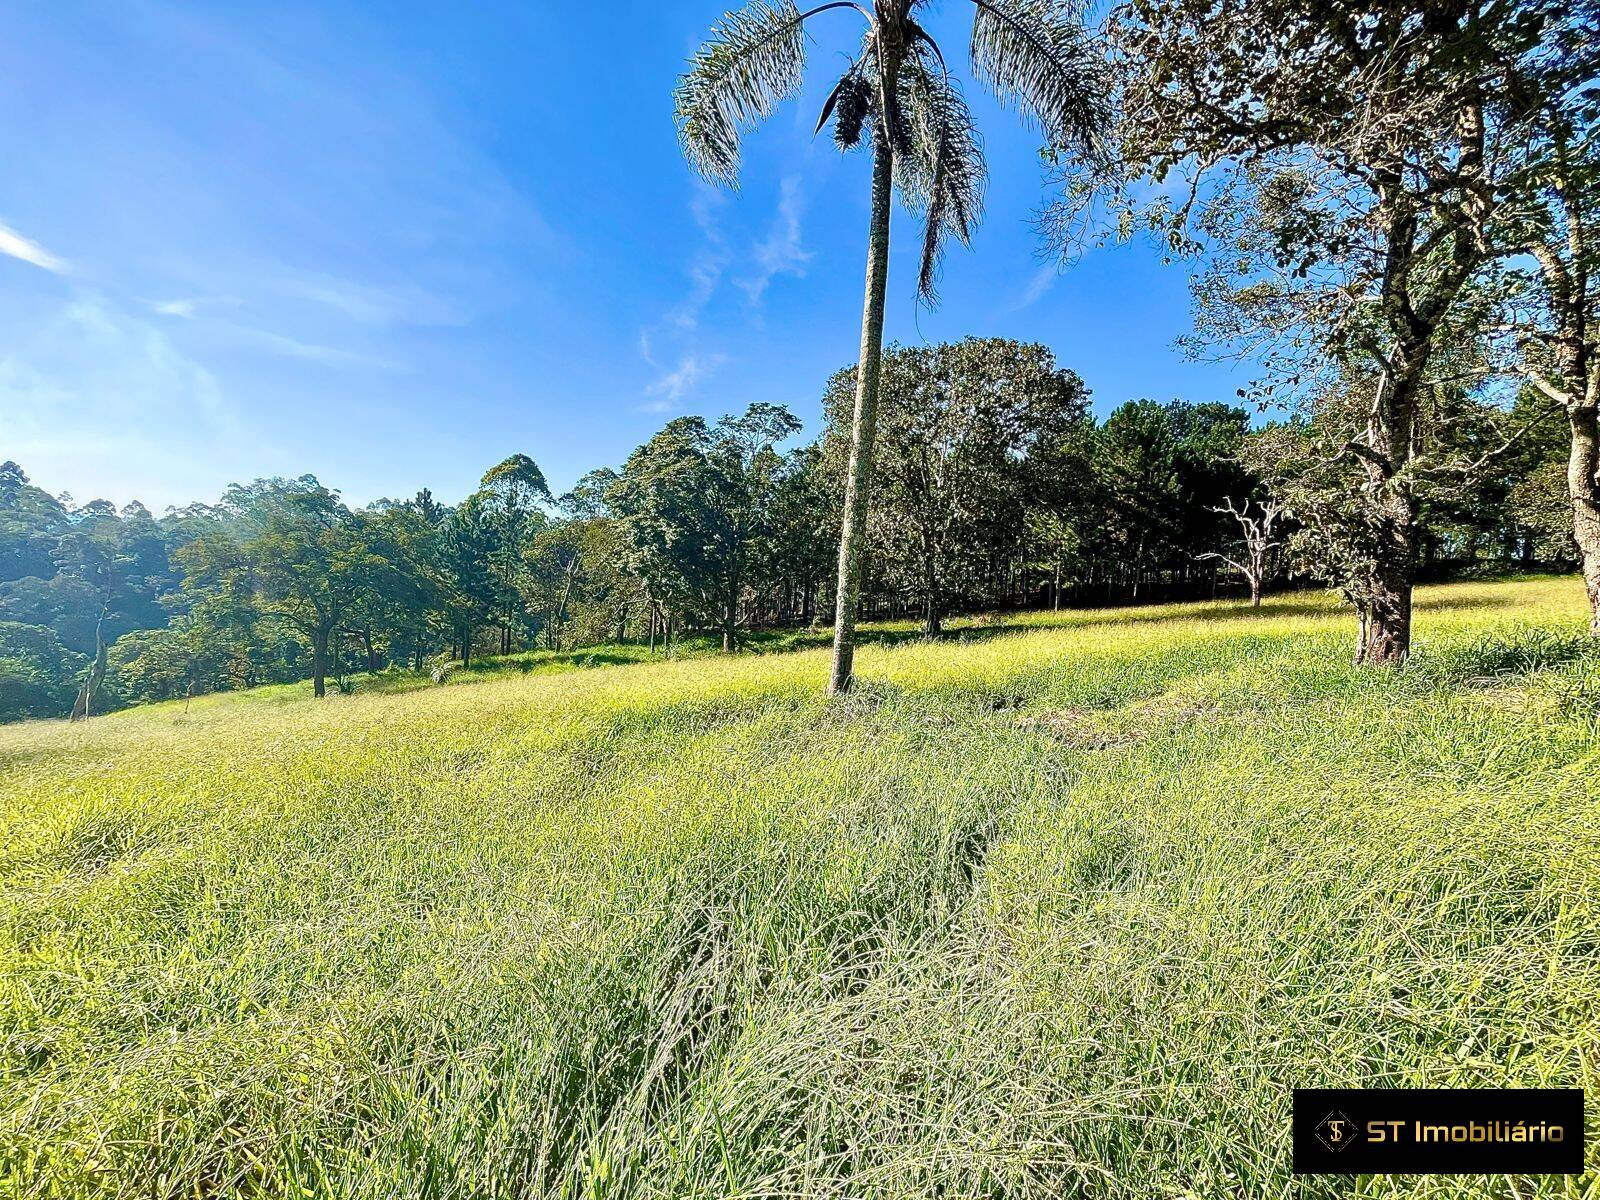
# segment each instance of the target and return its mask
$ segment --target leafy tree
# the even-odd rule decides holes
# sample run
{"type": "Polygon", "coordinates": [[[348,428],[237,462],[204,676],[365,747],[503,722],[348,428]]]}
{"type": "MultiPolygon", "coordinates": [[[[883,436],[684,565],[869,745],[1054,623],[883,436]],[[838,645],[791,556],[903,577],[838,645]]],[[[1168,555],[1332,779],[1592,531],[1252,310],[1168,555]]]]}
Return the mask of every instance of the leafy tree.
{"type": "Polygon", "coordinates": [[[72,705],[75,691],[73,680],[80,677],[88,663],[86,658],[65,648],[51,630],[40,626],[0,620],[0,721],[57,716],[72,705]]]}
{"type": "MultiPolygon", "coordinates": [[[[1048,348],[998,339],[969,338],[959,343],[913,348],[893,348],[885,355],[879,421],[879,503],[870,529],[872,548],[891,590],[919,597],[925,633],[937,634],[951,594],[981,592],[1002,548],[1023,528],[1028,501],[1030,454],[1038,444],[1056,442],[1087,417],[1087,391],[1074,373],[1058,369],[1048,348]]],[[[830,423],[828,445],[836,472],[846,468],[852,370],[835,374],[823,403],[830,423]]]]}
{"type": "Polygon", "coordinates": [[[1376,555],[1364,594],[1362,661],[1397,665],[1410,651],[1410,596],[1418,549],[1418,476],[1428,465],[1429,446],[1419,438],[1430,389],[1481,367],[1482,274],[1494,256],[1492,233],[1502,197],[1517,188],[1517,147],[1537,100],[1515,85],[1526,62],[1542,53],[1546,4],[1382,3],[1356,7],[1259,0],[1248,5],[1214,5],[1205,0],[1130,0],[1114,9],[1108,28],[1119,66],[1117,179],[1076,173],[1064,215],[1077,214],[1086,197],[1112,195],[1131,176],[1160,182],[1176,169],[1191,175],[1187,202],[1160,201],[1146,214],[1178,247],[1203,246],[1214,252],[1197,285],[1201,344],[1228,347],[1264,360],[1263,400],[1317,399],[1359,385],[1367,390],[1364,404],[1334,406],[1319,421],[1340,464],[1359,479],[1351,497],[1368,505],[1366,548],[1376,555]]]}
{"type": "Polygon", "coordinates": [[[500,653],[507,654],[511,650],[514,630],[524,619],[520,576],[526,551],[547,522],[539,506],[554,502],[543,473],[529,456],[516,453],[483,475],[479,492],[484,530],[492,540],[487,562],[495,584],[492,608],[500,629],[500,653]]]}
{"type": "Polygon", "coordinates": [[[296,629],[311,644],[313,692],[318,698],[325,695],[333,636],[368,593],[383,586],[394,568],[391,554],[374,523],[364,514],[351,514],[339,501],[336,494],[320,486],[287,491],[271,507],[262,532],[242,547],[252,569],[258,607],[296,629]]]}
{"type": "Polygon", "coordinates": [[[212,523],[175,551],[173,556],[183,573],[179,589],[170,602],[189,617],[192,631],[210,637],[215,654],[223,664],[223,677],[229,686],[246,689],[275,676],[264,650],[270,639],[266,619],[256,602],[256,580],[252,561],[240,540],[218,523],[212,523]]]}
{"type": "Polygon", "coordinates": [[[439,527],[438,556],[444,615],[453,640],[459,648],[462,666],[470,665],[477,631],[492,619],[502,598],[500,579],[491,565],[491,559],[500,547],[496,519],[482,493],[475,493],[452,510],[439,527]]]}
{"type": "Polygon", "coordinates": [[[72,530],[59,540],[53,553],[60,574],[73,582],[90,598],[94,613],[94,657],[73,704],[71,720],[84,720],[98,710],[98,697],[107,670],[109,639],[107,624],[122,613],[133,593],[132,558],[122,552],[115,535],[115,516],[96,512],[84,526],[72,530]]]}
{"type": "Polygon", "coordinates": [[[32,577],[48,579],[55,573],[51,553],[57,541],[70,527],[70,518],[64,504],[31,484],[24,470],[13,461],[0,462],[0,582],[32,577]]]}
{"type": "MultiPolygon", "coordinates": [[[[850,685],[875,436],[893,190],[925,217],[918,292],[933,301],[941,252],[949,237],[967,241],[980,213],[986,169],[970,111],[936,44],[915,18],[926,0],[878,0],[870,6],[834,1],[802,12],[789,0],[758,0],[721,20],[678,84],[675,107],[685,156],[712,181],[732,183],[737,177],[741,128],[768,116],[801,86],[805,53],[804,22],[826,11],[851,9],[867,22],[859,53],[830,92],[817,128],[833,119],[835,140],[843,150],[859,145],[870,128],[873,166],[864,310],[841,523],[834,652],[829,694],[843,694],[850,685]]],[[[1101,127],[1102,89],[1075,6],[1055,0],[978,0],[975,5],[970,61],[975,74],[1038,121],[1051,145],[1065,152],[1093,153],[1101,127]]]]}
{"type": "MultiPolygon", "coordinates": [[[[1589,599],[1591,633],[1600,637],[1600,89],[1594,85],[1600,74],[1600,6],[1589,0],[1531,5],[1541,25],[1543,53],[1518,62],[1515,83],[1521,92],[1537,97],[1520,159],[1525,183],[1510,193],[1495,234],[1512,284],[1496,317],[1509,334],[1509,369],[1528,382],[1565,416],[1568,430],[1565,474],[1571,545],[1577,549],[1589,599]]],[[[1524,511],[1532,513],[1540,544],[1547,552],[1568,547],[1550,526],[1543,500],[1551,470],[1541,465],[1539,482],[1530,479],[1520,490],[1524,511]]]]}
{"type": "Polygon", "coordinates": [[[768,538],[763,542],[753,571],[773,590],[772,611],[776,621],[795,620],[808,625],[815,619],[838,542],[838,516],[834,499],[838,490],[831,488],[823,466],[821,445],[813,444],[799,448],[785,456],[771,485],[768,538]]]}
{"type": "Polygon", "coordinates": [[[124,699],[138,703],[192,696],[214,690],[224,678],[228,663],[226,644],[199,620],[181,615],[164,628],[132,631],[120,637],[110,651],[110,665],[124,699]]]}
{"type": "Polygon", "coordinates": [[[773,447],[799,429],[799,424],[783,407],[754,403],[740,418],[725,418],[712,428],[700,417],[677,418],[631,456],[607,497],[620,522],[630,564],[644,583],[651,603],[692,615],[712,616],[721,629],[724,651],[734,650],[741,597],[772,528],[773,501],[782,462],[773,447]]]}

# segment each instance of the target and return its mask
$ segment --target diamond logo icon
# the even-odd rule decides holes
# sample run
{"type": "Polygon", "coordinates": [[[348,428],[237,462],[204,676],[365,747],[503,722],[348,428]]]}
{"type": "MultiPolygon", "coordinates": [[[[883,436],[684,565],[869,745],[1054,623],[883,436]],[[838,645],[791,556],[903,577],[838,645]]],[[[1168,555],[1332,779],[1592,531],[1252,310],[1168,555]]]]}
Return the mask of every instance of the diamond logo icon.
{"type": "Polygon", "coordinates": [[[1331,1152],[1338,1153],[1361,1138],[1356,1123],[1339,1110],[1332,1110],[1315,1126],[1314,1133],[1321,1144],[1331,1152]]]}

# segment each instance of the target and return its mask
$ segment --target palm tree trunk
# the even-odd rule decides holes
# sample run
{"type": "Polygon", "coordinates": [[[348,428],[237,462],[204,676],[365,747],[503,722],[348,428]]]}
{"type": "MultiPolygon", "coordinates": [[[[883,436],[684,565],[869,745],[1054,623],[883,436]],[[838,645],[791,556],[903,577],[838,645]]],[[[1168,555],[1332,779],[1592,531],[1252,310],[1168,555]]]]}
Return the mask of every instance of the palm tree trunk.
{"type": "MultiPolygon", "coordinates": [[[[860,590],[880,374],[891,213],[893,150],[882,129],[875,138],[869,247],[857,383],[840,539],[834,648],[828,695],[846,694],[852,682],[855,627],[860,590]]],[[[893,79],[885,81],[885,87],[893,87],[893,79]]]]}

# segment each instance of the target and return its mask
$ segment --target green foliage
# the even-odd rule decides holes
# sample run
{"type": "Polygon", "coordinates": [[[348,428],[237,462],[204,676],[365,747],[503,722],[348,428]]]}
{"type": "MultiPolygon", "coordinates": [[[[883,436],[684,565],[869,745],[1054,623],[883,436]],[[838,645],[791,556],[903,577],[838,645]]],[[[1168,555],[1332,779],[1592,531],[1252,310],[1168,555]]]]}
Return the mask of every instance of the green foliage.
{"type": "MultiPolygon", "coordinates": [[[[1059,369],[1046,346],[971,337],[959,343],[891,349],[885,354],[881,384],[874,513],[868,530],[880,588],[917,597],[929,632],[935,632],[951,598],[983,596],[987,576],[997,556],[1013,553],[1028,510],[1043,503],[1038,466],[1061,440],[1074,435],[1087,420],[1087,390],[1075,373],[1059,369]]],[[[823,403],[829,426],[823,450],[832,476],[841,480],[847,455],[855,369],[850,367],[833,375],[823,403]]]]}
{"type": "Polygon", "coordinates": [[[774,447],[800,430],[799,422],[781,406],[754,403],[740,418],[727,417],[711,427],[700,417],[677,418],[631,456],[606,496],[617,518],[629,568],[642,582],[649,602],[666,610],[713,620],[722,628],[725,649],[732,650],[743,589],[771,582],[750,577],[757,564],[770,561],[778,492],[785,473],[783,460],[774,447]]]}
{"type": "Polygon", "coordinates": [[[75,688],[88,664],[88,656],[66,649],[51,630],[41,626],[0,620],[0,721],[11,721],[33,717],[62,716],[71,708],[75,688]]]}
{"type": "Polygon", "coordinates": [[[738,179],[740,128],[769,117],[782,100],[800,90],[805,47],[801,13],[790,0],[756,0],[747,7],[724,16],[697,52],[675,95],[676,116],[685,157],[708,178],[730,183],[738,179]]]}

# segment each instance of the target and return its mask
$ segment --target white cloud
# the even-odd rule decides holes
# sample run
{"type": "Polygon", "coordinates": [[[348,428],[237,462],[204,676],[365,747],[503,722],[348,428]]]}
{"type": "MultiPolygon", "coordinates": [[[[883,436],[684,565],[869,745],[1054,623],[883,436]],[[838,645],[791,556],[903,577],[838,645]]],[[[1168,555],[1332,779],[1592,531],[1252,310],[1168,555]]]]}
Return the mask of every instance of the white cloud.
{"type": "Polygon", "coordinates": [[[0,254],[15,258],[54,273],[65,273],[67,264],[46,250],[42,246],[0,222],[0,254]]]}
{"type": "Polygon", "coordinates": [[[1053,260],[1042,265],[1035,273],[1018,299],[1012,306],[1011,311],[1016,311],[1030,306],[1042,299],[1055,285],[1061,273],[1059,264],[1053,260]]]}
{"type": "Polygon", "coordinates": [[[747,268],[738,274],[729,270],[735,257],[721,223],[720,210],[728,201],[723,194],[699,185],[690,201],[691,216],[703,237],[686,267],[688,286],[683,298],[655,323],[641,329],[637,338],[640,355],[657,375],[644,389],[644,395],[652,398],[639,406],[638,411],[660,414],[673,410],[727,360],[727,355],[706,350],[701,343],[701,317],[727,278],[745,292],[752,306],[759,306],[771,281],[779,275],[803,276],[812,254],[803,247],[802,224],[804,201],[799,175],[782,180],[777,207],[765,237],[749,248],[747,268]]]}
{"type": "Polygon", "coordinates": [[[236,464],[260,449],[260,439],[244,430],[214,374],[182,353],[157,324],[125,313],[96,295],[86,295],[28,321],[0,361],[0,412],[7,414],[7,454],[26,464],[37,479],[91,480],[96,493],[143,499],[155,508],[191,498],[210,470],[221,463],[236,464]]]}
{"type": "Polygon", "coordinates": [[[232,326],[232,330],[243,340],[289,358],[322,363],[366,366],[389,370],[398,369],[400,364],[382,357],[303,341],[270,331],[243,326],[232,326]]]}
{"type": "Polygon", "coordinates": [[[782,181],[779,205],[767,238],[753,249],[752,259],[755,267],[753,273],[736,281],[754,305],[759,305],[772,279],[780,273],[802,278],[812,254],[803,248],[801,224],[803,201],[799,176],[788,176],[782,181]]]}
{"type": "Polygon", "coordinates": [[[701,355],[692,351],[682,357],[674,369],[662,375],[646,388],[646,394],[657,397],[656,401],[642,407],[641,411],[662,412],[669,411],[688,393],[726,361],[726,356],[721,354],[701,355]]]}
{"type": "Polygon", "coordinates": [[[156,303],[152,305],[153,310],[161,315],[189,319],[194,317],[200,302],[195,299],[182,299],[156,303]]]}

